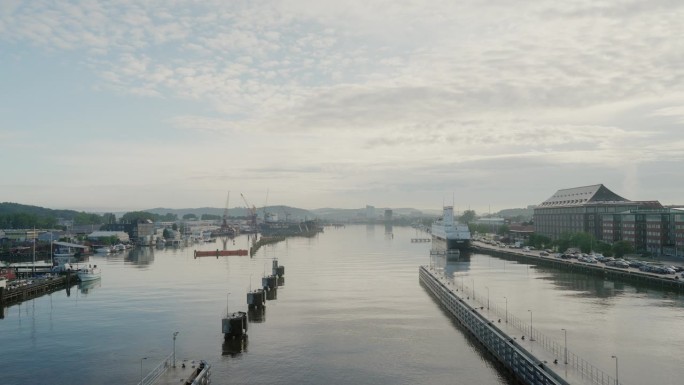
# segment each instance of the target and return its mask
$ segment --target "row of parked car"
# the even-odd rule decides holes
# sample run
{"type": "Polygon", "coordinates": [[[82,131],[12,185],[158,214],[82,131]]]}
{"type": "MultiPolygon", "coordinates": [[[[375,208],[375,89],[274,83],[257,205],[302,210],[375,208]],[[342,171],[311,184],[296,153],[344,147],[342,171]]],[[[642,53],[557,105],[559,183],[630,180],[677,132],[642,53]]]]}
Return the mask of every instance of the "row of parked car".
{"type": "MultiPolygon", "coordinates": [[[[555,256],[562,259],[576,259],[581,262],[590,263],[603,263],[607,266],[622,268],[628,268],[630,267],[639,269],[640,271],[666,275],[668,274],[673,275],[684,271],[684,267],[678,266],[666,265],[636,260],[627,260],[619,258],[607,257],[600,254],[567,253],[563,254],[560,253],[555,256]]],[[[684,279],[684,274],[681,275],[684,279]]]]}
{"type": "MultiPolygon", "coordinates": [[[[627,260],[619,258],[607,257],[597,253],[593,253],[589,254],[577,252],[555,253],[551,250],[543,250],[539,252],[540,256],[552,256],[562,259],[575,259],[581,262],[593,264],[603,263],[607,266],[619,268],[636,268],[644,272],[666,275],[676,275],[680,273],[682,278],[684,278],[684,267],[680,266],[668,265],[661,264],[636,260],[627,260]]],[[[518,248],[513,245],[507,245],[500,242],[481,240],[479,241],[490,244],[494,246],[508,248],[518,248]]],[[[536,248],[529,246],[525,246],[521,248],[523,252],[533,252],[536,248]]]]}

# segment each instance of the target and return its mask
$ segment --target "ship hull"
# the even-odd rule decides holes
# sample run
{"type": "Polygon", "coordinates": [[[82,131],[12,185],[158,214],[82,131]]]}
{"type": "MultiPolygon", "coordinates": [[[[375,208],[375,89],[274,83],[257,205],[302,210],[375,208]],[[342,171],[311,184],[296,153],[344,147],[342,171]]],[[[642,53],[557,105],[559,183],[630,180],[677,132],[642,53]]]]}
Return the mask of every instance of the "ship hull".
{"type": "Polygon", "coordinates": [[[448,239],[434,235],[433,234],[432,239],[434,249],[439,250],[444,250],[448,251],[450,250],[469,251],[470,247],[470,239],[448,239]]]}

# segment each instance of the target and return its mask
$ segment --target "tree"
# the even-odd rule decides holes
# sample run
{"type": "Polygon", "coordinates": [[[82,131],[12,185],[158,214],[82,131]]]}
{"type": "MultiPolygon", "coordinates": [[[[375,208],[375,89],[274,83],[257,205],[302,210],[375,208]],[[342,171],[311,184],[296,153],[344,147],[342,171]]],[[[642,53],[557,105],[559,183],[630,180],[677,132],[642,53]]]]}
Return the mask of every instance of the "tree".
{"type": "Polygon", "coordinates": [[[507,225],[502,225],[498,227],[497,234],[502,235],[506,235],[510,231],[510,227],[507,225]]]}
{"type": "Polygon", "coordinates": [[[178,216],[176,214],[170,213],[168,213],[163,216],[158,218],[159,220],[167,222],[170,222],[178,220],[178,216]]]}
{"type": "Polygon", "coordinates": [[[536,234],[531,234],[528,239],[528,245],[534,246],[536,248],[540,249],[545,248],[551,245],[552,243],[551,239],[548,237],[542,235],[536,234]]]}
{"type": "Polygon", "coordinates": [[[612,249],[616,257],[620,258],[621,257],[627,254],[632,253],[634,252],[634,248],[632,244],[630,242],[626,241],[618,241],[613,244],[612,249]]]}
{"type": "Polygon", "coordinates": [[[188,213],[188,214],[183,215],[182,219],[185,220],[197,220],[197,216],[196,215],[192,213],[188,213]]]}
{"type": "Polygon", "coordinates": [[[126,223],[136,223],[141,221],[145,221],[149,220],[155,222],[157,215],[152,213],[141,211],[134,211],[132,212],[128,212],[121,217],[121,222],[126,223]]]}
{"type": "Polygon", "coordinates": [[[583,253],[587,253],[591,252],[594,244],[597,244],[597,242],[591,234],[583,232],[579,232],[572,235],[570,241],[571,246],[579,247],[583,253]]]}
{"type": "Polygon", "coordinates": [[[106,213],[102,215],[102,220],[104,224],[112,224],[116,223],[116,215],[112,213],[106,213]]]}
{"type": "Polygon", "coordinates": [[[459,222],[466,224],[468,224],[474,220],[476,216],[476,212],[473,210],[465,210],[461,216],[459,218],[459,222]]]}

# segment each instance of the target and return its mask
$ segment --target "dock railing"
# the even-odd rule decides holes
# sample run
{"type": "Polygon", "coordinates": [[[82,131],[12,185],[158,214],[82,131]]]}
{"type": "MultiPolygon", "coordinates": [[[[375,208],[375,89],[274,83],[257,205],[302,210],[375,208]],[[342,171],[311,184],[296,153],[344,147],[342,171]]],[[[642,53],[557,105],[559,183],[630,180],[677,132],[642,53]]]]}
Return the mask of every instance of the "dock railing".
{"type": "Polygon", "coordinates": [[[157,379],[167,371],[169,367],[174,363],[172,363],[173,357],[173,352],[164,359],[137,384],[140,385],[149,385],[154,384],[157,379]]]}
{"type": "MultiPolygon", "coordinates": [[[[507,318],[507,322],[522,332],[522,335],[526,336],[552,354],[556,357],[561,364],[565,361],[565,346],[559,343],[534,329],[530,330],[530,324],[518,318],[509,311],[508,313],[498,305],[494,304],[489,306],[489,311],[497,315],[503,322],[507,318]]],[[[594,366],[569,350],[567,352],[567,365],[570,365],[593,383],[600,385],[619,385],[615,378],[594,366]]],[[[472,289],[465,285],[463,288],[464,293],[471,293],[475,302],[486,308],[488,306],[487,296],[478,295],[478,293],[472,293],[472,289]]],[[[456,287],[455,281],[451,280],[451,284],[456,287]]]]}

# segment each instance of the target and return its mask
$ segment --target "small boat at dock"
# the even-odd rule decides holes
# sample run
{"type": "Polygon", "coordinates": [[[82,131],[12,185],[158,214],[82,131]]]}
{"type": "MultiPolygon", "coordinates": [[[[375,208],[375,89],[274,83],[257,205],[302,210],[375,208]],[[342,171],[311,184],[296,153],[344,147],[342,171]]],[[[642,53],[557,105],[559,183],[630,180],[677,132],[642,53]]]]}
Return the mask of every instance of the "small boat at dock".
{"type": "Polygon", "coordinates": [[[77,274],[81,282],[88,281],[96,280],[101,278],[101,270],[95,265],[89,265],[78,268],[77,274]]]}

